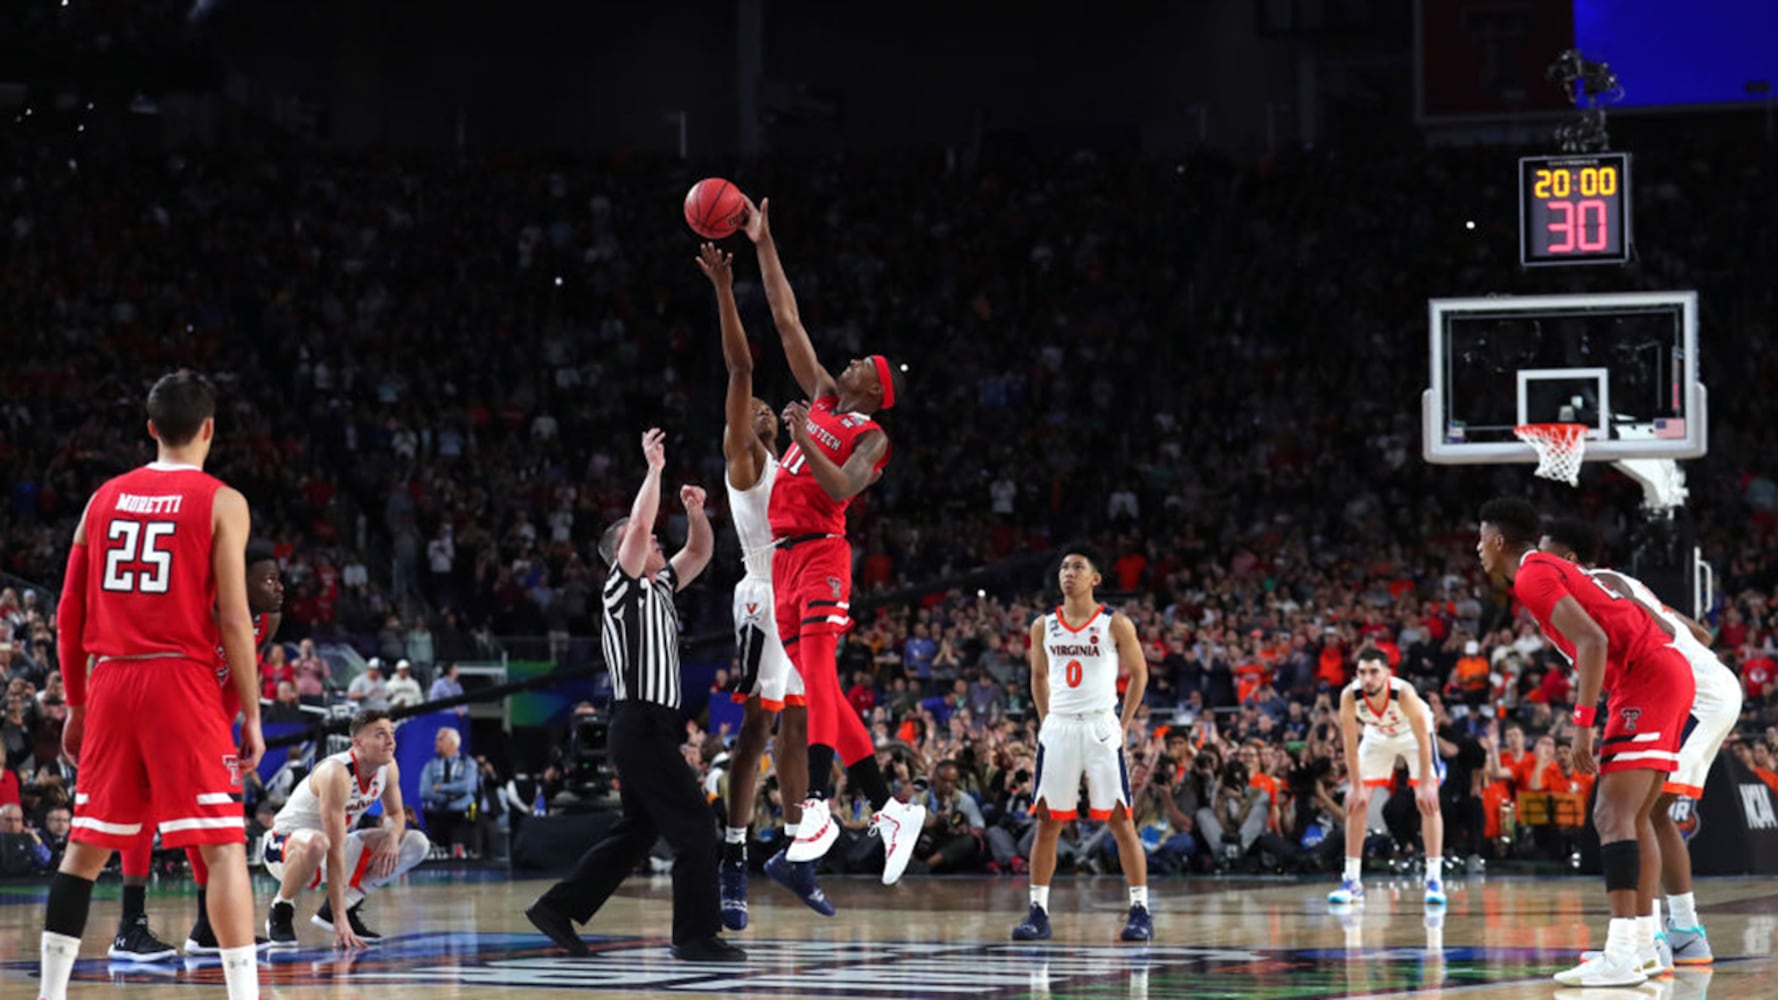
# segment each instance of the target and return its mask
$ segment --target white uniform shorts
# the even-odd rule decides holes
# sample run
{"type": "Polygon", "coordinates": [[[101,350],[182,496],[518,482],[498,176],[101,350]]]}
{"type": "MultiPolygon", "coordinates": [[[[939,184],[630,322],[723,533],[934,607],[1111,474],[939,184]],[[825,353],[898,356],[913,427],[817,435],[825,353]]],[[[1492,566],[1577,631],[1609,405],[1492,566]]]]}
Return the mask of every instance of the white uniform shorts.
{"type": "MultiPolygon", "coordinates": [[[[1417,786],[1421,778],[1418,745],[1412,732],[1391,736],[1373,735],[1373,731],[1367,728],[1359,743],[1358,764],[1361,781],[1368,786],[1385,786],[1393,776],[1398,757],[1406,761],[1410,777],[1410,785],[1417,786]]],[[[1435,744],[1432,757],[1436,783],[1442,784],[1446,773],[1444,762],[1438,754],[1435,744]]]]}
{"type": "Polygon", "coordinates": [[[1086,777],[1090,819],[1107,820],[1118,803],[1130,808],[1131,796],[1123,749],[1123,731],[1119,715],[1114,710],[1098,713],[1072,714],[1050,714],[1043,720],[1039,734],[1036,767],[1036,801],[1046,805],[1050,818],[1063,821],[1077,818],[1082,777],[1086,777]]]}
{"type": "Polygon", "coordinates": [[[787,705],[800,706],[806,704],[803,680],[791,662],[779,636],[771,581],[747,576],[735,586],[732,608],[739,668],[729,687],[730,697],[734,702],[744,702],[757,694],[764,709],[775,712],[787,705]]]}
{"type": "MultiPolygon", "coordinates": [[[[285,866],[284,848],[288,840],[299,831],[284,833],[269,831],[262,836],[260,843],[260,857],[267,871],[275,879],[281,882],[284,876],[285,866]]],[[[346,868],[352,873],[352,887],[357,887],[369,862],[369,854],[365,846],[364,831],[356,830],[347,834],[344,863],[346,868]]],[[[320,887],[325,881],[326,862],[324,858],[310,880],[303,888],[309,890],[320,887]]]]}
{"type": "Polygon", "coordinates": [[[1676,771],[1666,776],[1663,791],[1700,799],[1709,769],[1726,738],[1739,720],[1744,695],[1736,676],[1712,656],[1702,662],[1694,661],[1695,697],[1679,753],[1676,771]]]}

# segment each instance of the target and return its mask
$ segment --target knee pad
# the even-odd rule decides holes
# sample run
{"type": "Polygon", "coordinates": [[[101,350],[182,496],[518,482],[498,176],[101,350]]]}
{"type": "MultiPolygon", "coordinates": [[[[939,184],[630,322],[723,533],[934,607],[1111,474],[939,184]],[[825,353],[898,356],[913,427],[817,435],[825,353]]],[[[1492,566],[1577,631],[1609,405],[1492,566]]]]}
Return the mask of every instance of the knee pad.
{"type": "Polygon", "coordinates": [[[1601,864],[1608,892],[1637,889],[1640,875],[1640,851],[1638,841],[1631,839],[1601,844],[1601,864]]]}

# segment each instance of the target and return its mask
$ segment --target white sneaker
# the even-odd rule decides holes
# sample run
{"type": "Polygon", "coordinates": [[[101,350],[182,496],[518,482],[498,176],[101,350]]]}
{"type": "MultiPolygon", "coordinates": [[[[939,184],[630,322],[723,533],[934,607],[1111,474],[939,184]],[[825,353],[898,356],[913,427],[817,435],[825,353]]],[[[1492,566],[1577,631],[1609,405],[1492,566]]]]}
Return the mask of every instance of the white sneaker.
{"type": "MultiPolygon", "coordinates": [[[[1663,937],[1657,936],[1653,947],[1645,950],[1639,948],[1636,954],[1637,968],[1651,979],[1673,971],[1674,965],[1671,948],[1663,937]]],[[[1604,951],[1591,950],[1582,952],[1580,956],[1583,963],[1601,960],[1604,955],[1604,951]]]]}
{"type": "Polygon", "coordinates": [[[883,885],[894,885],[901,877],[911,859],[927,813],[924,806],[892,799],[871,817],[869,832],[884,838],[885,864],[882,880],[883,885]]]}
{"type": "Polygon", "coordinates": [[[838,839],[839,826],[832,818],[826,801],[812,798],[804,801],[796,839],[787,850],[787,859],[792,862],[812,861],[822,858],[838,839]]]}
{"type": "Polygon", "coordinates": [[[1562,985],[1582,987],[1631,987],[1641,985],[1649,980],[1647,974],[1638,967],[1640,963],[1635,955],[1615,956],[1601,952],[1597,957],[1585,960],[1574,968],[1554,975],[1554,980],[1562,985]]]}

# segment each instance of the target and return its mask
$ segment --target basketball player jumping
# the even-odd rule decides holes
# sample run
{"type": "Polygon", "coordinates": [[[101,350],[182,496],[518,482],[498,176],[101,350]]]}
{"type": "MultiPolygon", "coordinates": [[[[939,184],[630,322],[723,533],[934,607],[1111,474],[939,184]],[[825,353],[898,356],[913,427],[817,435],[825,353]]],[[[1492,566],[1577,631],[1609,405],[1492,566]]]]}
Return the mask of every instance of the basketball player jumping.
{"type": "Polygon", "coordinates": [[[1398,758],[1407,761],[1410,782],[1422,820],[1422,837],[1426,855],[1425,903],[1444,906],[1447,898],[1442,888],[1442,855],[1443,825],[1438,792],[1446,771],[1437,753],[1430,711],[1409,682],[1392,676],[1387,655],[1371,646],[1357,652],[1357,679],[1342,691],[1339,713],[1346,758],[1352,770],[1345,803],[1347,815],[1345,868],[1341,886],[1329,895],[1329,902],[1340,906],[1362,902],[1364,896],[1361,869],[1371,790],[1389,783],[1398,758]]]}
{"type": "MultiPolygon", "coordinates": [[[[707,243],[701,247],[699,265],[714,287],[718,302],[723,353],[729,376],[725,399],[724,451],[728,505],[747,571],[733,592],[733,618],[740,666],[730,696],[743,704],[743,721],[730,760],[725,841],[719,875],[722,921],[729,930],[743,930],[748,924],[746,844],[760,762],[777,714],[779,730],[773,753],[784,806],[787,837],[794,838],[808,784],[807,713],[802,680],[779,638],[771,580],[773,545],[767,510],[779,467],[776,455],[778,422],[770,406],[752,395],[752,357],[733,294],[732,256],[707,243]]],[[[789,863],[785,848],[766,863],[766,872],[818,912],[830,917],[836,911],[816,883],[813,862],[789,863]]]]}
{"type": "MultiPolygon", "coordinates": [[[[123,881],[123,908],[116,939],[108,952],[109,958],[140,962],[153,962],[175,957],[175,949],[152,934],[145,909],[145,888],[151,862],[155,830],[146,822],[142,833],[131,847],[121,852],[121,870],[123,881]]],[[[257,542],[248,545],[246,556],[249,610],[252,614],[256,657],[263,652],[280,626],[283,593],[276,556],[268,544],[257,542]]],[[[220,952],[206,912],[208,870],[197,847],[186,847],[186,853],[198,891],[197,919],[185,943],[186,955],[214,955],[220,952]]],[[[239,700],[229,680],[231,672],[224,649],[218,645],[216,673],[225,716],[232,722],[240,713],[239,700]]],[[[256,939],[256,946],[263,949],[269,942],[264,938],[256,939]]]]}
{"type": "Polygon", "coordinates": [[[1154,935],[1146,882],[1146,855],[1130,813],[1131,799],[1123,741],[1142,702],[1148,667],[1133,622],[1121,612],[1111,612],[1096,600],[1095,589],[1101,582],[1101,559],[1081,545],[1066,550],[1057,572],[1064,602],[1051,614],[1036,619],[1030,630],[1031,695],[1040,722],[1033,811],[1038,826],[1031,852],[1030,906],[1025,921],[1013,928],[1012,939],[1023,941],[1049,939],[1048,896],[1057,863],[1057,845],[1064,823],[1076,818],[1082,776],[1086,779],[1091,819],[1109,822],[1129,889],[1130,907],[1119,938],[1124,941],[1149,941],[1154,935]],[[1116,685],[1120,664],[1130,672],[1121,715],[1118,710],[1116,685]]]}
{"type": "Polygon", "coordinates": [[[134,845],[151,816],[168,848],[197,845],[212,879],[206,902],[218,942],[229,1000],[256,1000],[259,994],[240,774],[255,767],[264,751],[244,559],[251,517],[241,494],[201,471],[214,437],[215,392],[207,380],[187,370],[161,377],[147,395],[148,431],[157,441],[157,461],[107,481],[92,496],[74,534],[59,611],[60,662],[71,708],[62,737],[70,758],[84,754],[70,842],[49,891],[42,941],[40,995],[45,1000],[63,1000],[88,915],[94,880],[113,852],[134,845]],[[239,752],[216,690],[216,649],[220,641],[230,665],[230,679],[243,712],[239,752]]]}
{"type": "Polygon", "coordinates": [[[1661,966],[1655,950],[1653,913],[1640,913],[1638,886],[1645,864],[1658,869],[1658,851],[1648,819],[1666,776],[1676,769],[1683,730],[1696,691],[1691,669],[1664,623],[1563,559],[1534,550],[1541,533],[1537,511],[1523,499],[1500,498],[1483,505],[1477,551],[1487,573],[1510,580],[1515,597],[1532,614],[1549,640],[1576,665],[1574,758],[1579,772],[1599,772],[1593,818],[1601,843],[1601,858],[1612,916],[1603,953],[1555,976],[1562,985],[1587,987],[1638,986],[1661,966]],[[1597,702],[1602,692],[1609,694],[1601,761],[1594,762],[1592,742],[1597,702]]]}
{"type": "Polygon", "coordinates": [[[396,743],[395,727],[387,710],[362,710],[350,722],[352,748],[325,758],[298,784],[261,842],[261,856],[268,872],[281,883],[267,917],[267,933],[274,948],[295,948],[294,899],[304,889],[327,885],[327,897],[310,922],[333,934],[337,948],[364,948],[382,939],[362,922],[359,913],[367,891],[388,884],[424,860],[432,846],[424,833],[406,828],[398,765],[394,758],[396,743]],[[361,816],[378,800],[383,806],[382,826],[374,829],[356,829],[361,816]]]}
{"type": "MultiPolygon", "coordinates": [[[[746,232],[756,247],[766,294],[792,373],[813,404],[791,403],[781,414],[793,441],[781,460],[769,504],[769,522],[775,542],[772,575],[779,634],[807,689],[809,744],[836,751],[855,785],[867,794],[874,810],[869,831],[882,836],[885,850],[884,885],[898,881],[912,855],[925,818],[924,806],[894,800],[877,764],[873,744],[861,720],[843,696],[837,676],[838,640],[850,628],[851,548],[845,536],[847,505],[878,478],[889,457],[889,441],[872,416],[893,406],[897,393],[893,369],[882,355],[855,359],[836,377],[821,366],[804,326],[768,226],[768,202],[755,207],[749,200],[746,232]]],[[[814,861],[825,854],[839,834],[825,801],[812,798],[804,804],[796,838],[786,857],[791,862],[814,861]]],[[[827,752],[810,754],[810,784],[825,787],[831,759],[827,752]]]]}
{"type": "MultiPolygon", "coordinates": [[[[1739,718],[1744,696],[1736,676],[1709,649],[1710,634],[1701,624],[1662,603],[1644,583],[1616,570],[1594,568],[1587,573],[1624,599],[1634,601],[1651,615],[1664,620],[1673,633],[1674,646],[1691,665],[1696,691],[1690,714],[1694,722],[1680,745],[1677,768],[1666,780],[1649,816],[1660,855],[1660,878],[1667,890],[1669,922],[1663,928],[1652,906],[1656,886],[1646,863],[1639,889],[1639,910],[1656,921],[1656,939],[1665,938],[1675,965],[1712,965],[1714,957],[1697,912],[1692,887],[1692,865],[1688,847],[1670,813],[1678,796],[1701,800],[1708,770],[1739,718]]],[[[1548,524],[1539,549],[1586,567],[1596,562],[1604,547],[1596,529],[1584,520],[1562,519],[1548,524]]]]}

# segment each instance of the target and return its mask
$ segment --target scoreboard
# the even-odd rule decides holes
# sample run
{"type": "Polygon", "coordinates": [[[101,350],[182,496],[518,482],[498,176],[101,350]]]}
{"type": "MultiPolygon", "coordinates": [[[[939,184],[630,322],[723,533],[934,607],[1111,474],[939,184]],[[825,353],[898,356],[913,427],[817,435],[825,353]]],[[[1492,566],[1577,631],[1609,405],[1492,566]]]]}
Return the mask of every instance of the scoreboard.
{"type": "Polygon", "coordinates": [[[1628,262],[1632,249],[1630,202],[1630,155],[1618,153],[1524,157],[1519,160],[1520,212],[1520,263],[1526,267],[1574,264],[1622,264],[1628,262]]]}

